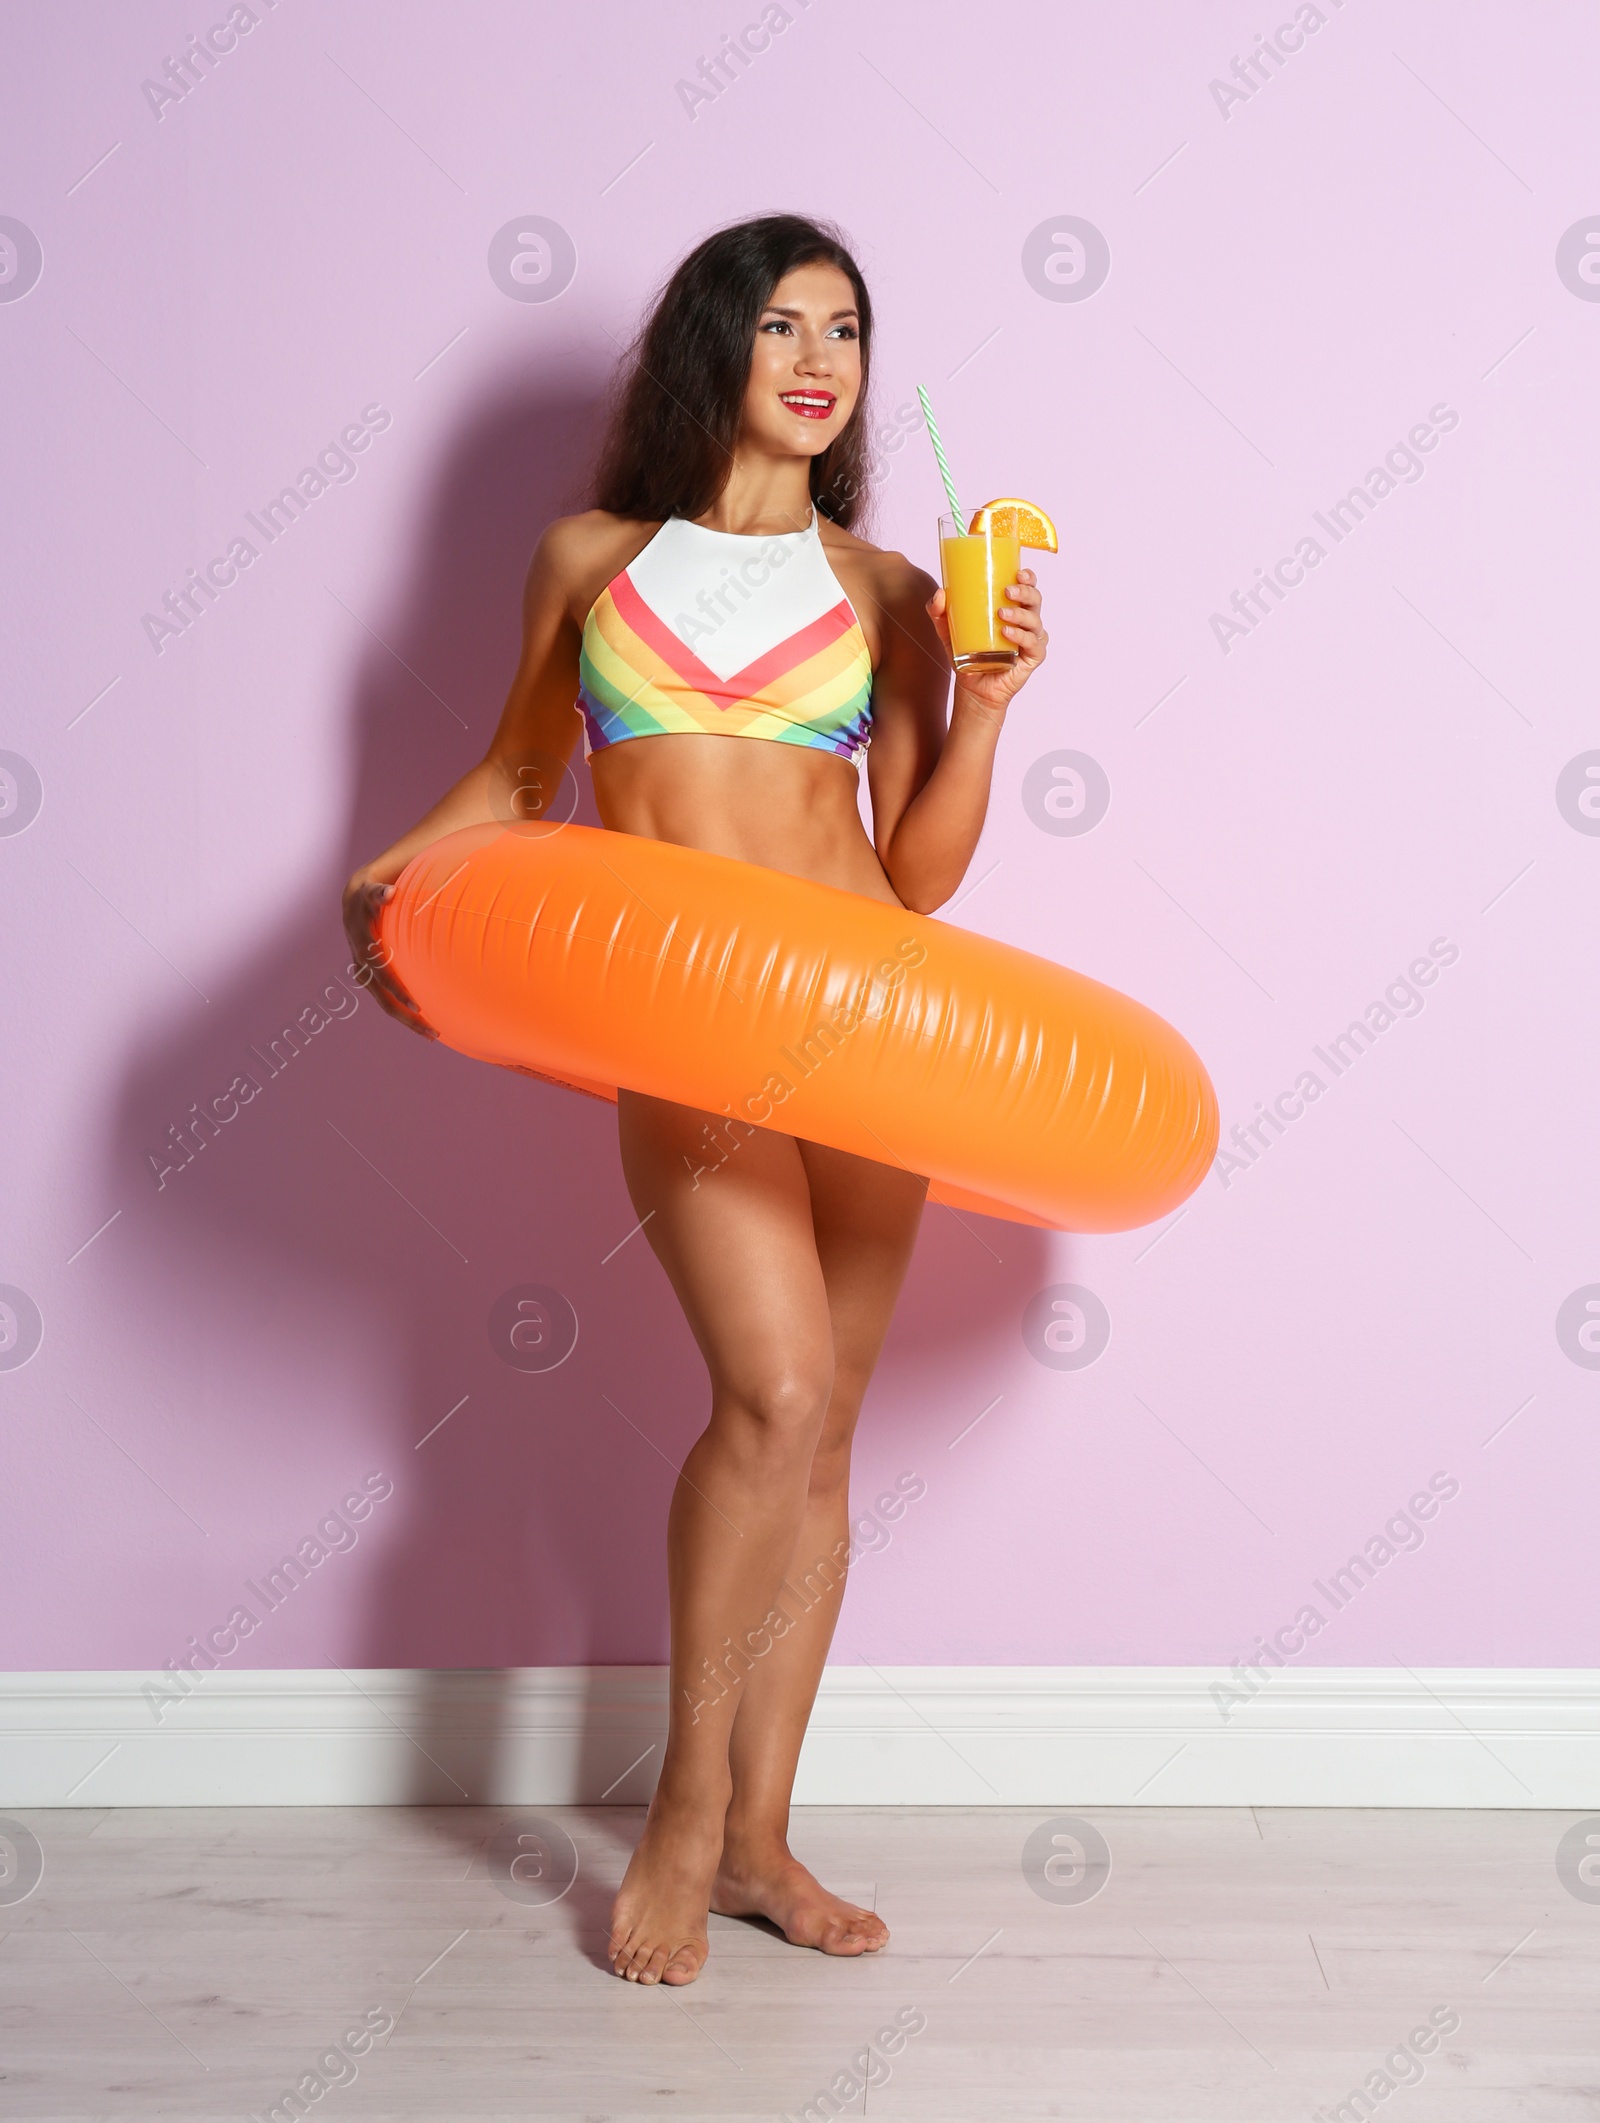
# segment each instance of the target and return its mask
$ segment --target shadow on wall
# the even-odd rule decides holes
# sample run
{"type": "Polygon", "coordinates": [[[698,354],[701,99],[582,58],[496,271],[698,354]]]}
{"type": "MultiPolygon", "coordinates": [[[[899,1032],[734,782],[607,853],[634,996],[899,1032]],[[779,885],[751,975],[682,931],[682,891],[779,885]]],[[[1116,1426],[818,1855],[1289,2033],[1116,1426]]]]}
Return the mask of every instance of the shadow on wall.
{"type": "MultiPolygon", "coordinates": [[[[424,508],[405,585],[382,614],[353,686],[354,804],[346,840],[225,982],[129,1069],[116,1118],[116,1160],[155,1192],[147,1153],[196,1100],[224,1093],[254,1048],[260,1090],[151,1203],[136,1256],[146,1319],[164,1319],[177,1397],[193,1401],[257,1516],[237,1537],[239,1578],[268,1565],[368,1467],[394,1479],[364,1642],[298,1609],[327,1664],[436,1670],[409,1722],[417,1804],[509,1799],[505,1695],[492,1670],[525,1665],[661,1664],[667,1651],[664,1521],[676,1467],[705,1419],[704,1367],[659,1267],[633,1226],[609,1105],[474,1062],[393,1026],[366,997],[290,1055],[280,1036],[348,965],[337,905],[344,877],[410,825],[483,752],[515,664],[526,560],[546,522],[580,504],[600,426],[603,378],[576,372],[485,402],[466,417],[424,508]],[[577,1314],[578,1344],[558,1369],[524,1374],[495,1356],[487,1328],[492,1308],[520,1283],[554,1286],[577,1314]],[[451,1684],[461,1669],[479,1669],[482,1686],[451,1684]]],[[[1023,1298],[1038,1282],[1044,1235],[931,1209],[883,1365],[933,1382],[954,1344],[1010,1343],[1023,1298]]],[[[579,1788],[598,1794],[629,1766],[632,1734],[581,1711],[573,1739],[579,1788]]],[[[279,1628],[236,1663],[311,1666],[307,1637],[279,1628]]],[[[654,1751],[610,1791],[617,1805],[647,1799],[660,1761],[654,1751]]],[[[920,1437],[913,1407],[893,1450],[942,1452],[944,1439],[920,1437]]],[[[598,825],[579,748],[580,818],[598,825]]]]}

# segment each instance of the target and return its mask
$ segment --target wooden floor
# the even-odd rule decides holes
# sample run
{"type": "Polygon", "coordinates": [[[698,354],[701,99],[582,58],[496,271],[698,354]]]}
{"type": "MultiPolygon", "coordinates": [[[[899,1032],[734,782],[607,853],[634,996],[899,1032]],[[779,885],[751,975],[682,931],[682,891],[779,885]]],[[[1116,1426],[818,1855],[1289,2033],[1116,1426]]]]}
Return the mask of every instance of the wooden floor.
{"type": "Polygon", "coordinates": [[[853,2116],[942,2119],[1285,2119],[1332,2114],[1376,2072],[1396,2089],[1371,2106],[1403,2123],[1551,2123],[1600,2116],[1600,1904],[1576,1900],[1557,1879],[1555,1845],[1576,1816],[1551,1813],[1102,1809],[1091,1818],[1111,1850],[1111,1875],[1088,1901],[1046,1900],[1024,1875],[1023,1845],[1053,1815],[1041,1810],[816,1809],[796,1814],[794,1846],[828,1883],[879,1909],[894,1932],[886,1953],[852,1963],[794,1949],[761,1925],[713,1917],[708,1971],[687,1990],[641,1990],[612,1978],[601,1956],[607,1910],[643,1815],[636,1808],[550,1810],[578,1850],[577,1879],[553,1906],[512,1900],[493,1876],[490,1839],[514,1809],[295,1809],[31,1812],[22,1819],[44,1850],[41,1884],[0,1916],[0,2116],[15,2117],[563,2118],[853,2116]],[[1458,2024],[1425,2056],[1394,2053],[1433,2017],[1458,2024]],[[333,2046],[388,2022],[393,2026],[357,2056],[333,2046]],[[878,2042],[896,2023],[911,2030],[893,2057],[878,2042]]]}

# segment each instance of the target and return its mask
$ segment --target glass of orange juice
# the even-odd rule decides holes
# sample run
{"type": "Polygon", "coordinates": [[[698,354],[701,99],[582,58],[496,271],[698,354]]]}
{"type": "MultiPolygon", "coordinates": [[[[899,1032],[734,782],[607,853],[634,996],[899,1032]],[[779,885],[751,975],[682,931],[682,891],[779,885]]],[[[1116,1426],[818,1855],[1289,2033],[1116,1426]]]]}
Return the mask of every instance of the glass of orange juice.
{"type": "Polygon", "coordinates": [[[1018,535],[997,535],[989,531],[970,532],[958,517],[940,516],[939,527],[941,565],[952,654],[956,669],[996,667],[1016,661],[1017,647],[1003,634],[1000,610],[1019,574],[1022,547],[1018,535]]]}

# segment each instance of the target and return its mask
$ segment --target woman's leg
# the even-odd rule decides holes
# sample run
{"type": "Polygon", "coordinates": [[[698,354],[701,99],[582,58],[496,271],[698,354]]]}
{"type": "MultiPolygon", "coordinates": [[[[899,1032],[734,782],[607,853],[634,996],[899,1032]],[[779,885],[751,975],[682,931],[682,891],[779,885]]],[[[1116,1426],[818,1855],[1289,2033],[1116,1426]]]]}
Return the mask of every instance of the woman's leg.
{"type": "Polygon", "coordinates": [[[813,1459],[832,1393],[834,1364],[828,1296],[817,1254],[806,1173],[794,1139],[762,1129],[724,1133],[725,1162],[705,1145],[706,1114],[625,1090],[619,1098],[619,1138],[628,1190],[708,1365],[712,1392],[711,1420],[685,1459],[668,1518],[672,1704],[666,1753],[644,1831],[615,1903],[610,1951],[615,1972],[639,1981],[691,1982],[706,1958],[706,1916],[732,1788],[727,1745],[748,1672],[759,1668],[764,1629],[804,1522],[813,1459]]]}
{"type": "Polygon", "coordinates": [[[807,1175],[816,1248],[827,1293],[834,1350],[834,1388],[810,1472],[806,1509],[779,1598],[794,1624],[757,1663],[743,1684],[730,1747],[733,1790],[711,1907],[724,1914],[760,1914],[777,1924],[791,1941],[842,1955],[875,1950],[887,1942],[888,1929],[876,1915],[829,1893],[789,1851],[787,1839],[791,1795],[798,1757],[842,1601],[848,1545],[848,1496],[851,1445],[856,1422],[912,1253],[925,1198],[926,1180],[874,1162],[803,1141],[798,1145],[807,1175]]]}

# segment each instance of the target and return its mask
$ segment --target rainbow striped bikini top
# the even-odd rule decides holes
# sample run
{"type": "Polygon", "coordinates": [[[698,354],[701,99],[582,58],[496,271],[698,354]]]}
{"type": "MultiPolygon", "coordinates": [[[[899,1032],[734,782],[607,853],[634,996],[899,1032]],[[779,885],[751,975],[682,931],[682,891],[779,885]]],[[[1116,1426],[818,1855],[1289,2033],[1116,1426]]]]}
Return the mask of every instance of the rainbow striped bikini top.
{"type": "Polygon", "coordinates": [[[618,742],[660,733],[698,732],[757,738],[821,749],[860,763],[870,742],[872,671],[868,646],[853,608],[825,557],[815,514],[805,531],[765,537],[723,533],[672,517],[594,602],[583,627],[578,707],[584,718],[585,756],[618,742]]]}

